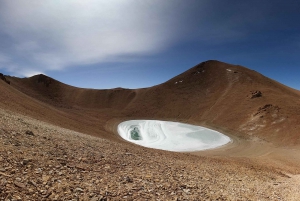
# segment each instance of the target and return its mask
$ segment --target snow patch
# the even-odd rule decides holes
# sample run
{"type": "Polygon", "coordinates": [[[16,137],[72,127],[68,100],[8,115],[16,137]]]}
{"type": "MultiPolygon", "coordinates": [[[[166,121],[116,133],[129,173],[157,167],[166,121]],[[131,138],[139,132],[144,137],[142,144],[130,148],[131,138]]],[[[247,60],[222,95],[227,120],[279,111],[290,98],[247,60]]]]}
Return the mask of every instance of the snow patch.
{"type": "Polygon", "coordinates": [[[230,72],[233,70],[229,69],[225,69],[230,72]]]}
{"type": "Polygon", "coordinates": [[[177,83],[177,80],[174,84],[182,83],[184,81],[182,80],[178,81],[177,83]]]}
{"type": "Polygon", "coordinates": [[[132,120],[123,122],[118,125],[118,132],[121,137],[126,140],[133,143],[146,147],[157,149],[180,152],[197,151],[210,149],[218,147],[226,144],[231,141],[229,137],[219,132],[203,127],[192,125],[175,122],[152,120],[132,120]]]}

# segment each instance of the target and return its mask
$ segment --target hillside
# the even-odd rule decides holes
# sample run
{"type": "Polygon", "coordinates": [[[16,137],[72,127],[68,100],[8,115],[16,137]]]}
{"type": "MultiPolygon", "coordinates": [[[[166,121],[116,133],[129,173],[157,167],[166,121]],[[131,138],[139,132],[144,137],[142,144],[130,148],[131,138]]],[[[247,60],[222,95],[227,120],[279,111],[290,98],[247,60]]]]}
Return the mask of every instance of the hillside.
{"type": "Polygon", "coordinates": [[[231,65],[216,61],[208,61],[198,65],[170,80],[160,85],[141,91],[138,97],[129,106],[130,113],[143,117],[165,118],[186,121],[232,131],[238,135],[247,138],[254,135],[279,144],[299,144],[300,116],[300,99],[299,92],[283,85],[256,72],[240,66],[231,65]]]}
{"type": "Polygon", "coordinates": [[[217,61],[206,61],[161,84],[152,87],[132,90],[119,88],[106,90],[86,89],[70,86],[44,75],[38,75],[28,78],[21,78],[5,76],[0,81],[0,110],[1,116],[0,141],[3,145],[0,150],[0,161],[4,164],[0,168],[0,199],[28,200],[30,198],[41,200],[58,200],[76,198],[84,200],[157,199],[166,200],[199,200],[199,198],[226,200],[238,199],[243,200],[297,200],[298,179],[300,171],[300,133],[300,92],[283,85],[254,71],[238,65],[232,65],[217,61]],[[148,149],[123,141],[117,134],[117,126],[120,122],[132,119],[154,119],[184,122],[213,128],[231,137],[232,143],[218,149],[187,154],[148,149]],[[28,162],[30,166],[22,165],[24,160],[28,162]]]}
{"type": "Polygon", "coordinates": [[[184,121],[230,131],[241,137],[247,138],[255,136],[280,145],[300,144],[300,136],[298,132],[300,128],[300,96],[298,91],[287,87],[256,72],[241,66],[232,65],[216,61],[207,61],[198,65],[162,84],[145,89],[131,90],[122,88],[106,90],[83,89],[69,86],[43,75],[39,75],[23,79],[11,78],[11,86],[30,97],[48,104],[57,109],[73,113],[77,110],[90,113],[98,112],[104,114],[116,112],[115,117],[145,118],[156,119],[154,118],[184,121]]]}

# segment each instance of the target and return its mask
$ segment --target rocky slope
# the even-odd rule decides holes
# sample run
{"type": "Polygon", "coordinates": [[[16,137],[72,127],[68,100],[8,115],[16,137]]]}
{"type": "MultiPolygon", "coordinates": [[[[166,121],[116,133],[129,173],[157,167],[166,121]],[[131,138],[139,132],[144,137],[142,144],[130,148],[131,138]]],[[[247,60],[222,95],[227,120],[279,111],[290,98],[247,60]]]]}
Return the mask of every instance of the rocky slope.
{"type": "MultiPolygon", "coordinates": [[[[149,88],[133,90],[119,88],[108,90],[102,90],[82,89],[66,85],[43,75],[39,75],[26,79],[11,78],[11,85],[16,89],[32,98],[62,111],[66,111],[67,115],[80,111],[81,115],[88,113],[85,118],[90,120],[89,116],[96,111],[95,117],[101,113],[111,119],[111,116],[116,117],[167,119],[204,125],[222,130],[227,130],[235,135],[248,139],[255,137],[280,145],[298,145],[300,141],[300,136],[298,132],[300,128],[300,95],[298,91],[287,87],[256,72],[240,66],[227,64],[217,61],[206,61],[162,84],[149,88]]],[[[97,135],[97,133],[84,130],[90,134],[97,135]]],[[[102,137],[112,137],[103,134],[102,137]]],[[[103,115],[97,119],[103,119],[103,115]]]]}
{"type": "Polygon", "coordinates": [[[122,88],[107,90],[82,89],[66,85],[44,75],[39,75],[28,78],[20,78],[5,76],[0,81],[0,200],[203,200],[297,200],[300,196],[298,192],[300,167],[299,147],[300,93],[247,68],[215,61],[206,61],[164,83],[148,88],[131,90],[122,88]],[[189,154],[175,153],[144,148],[124,142],[116,133],[117,124],[124,120],[141,118],[179,121],[210,127],[229,135],[233,139],[233,143],[220,149],[189,154]]]}
{"type": "Polygon", "coordinates": [[[8,111],[0,110],[0,121],[1,125],[0,134],[0,200],[131,200],[259,200],[272,200],[293,199],[299,196],[298,190],[289,176],[273,168],[267,168],[256,163],[244,160],[240,161],[210,158],[148,149],[125,143],[119,143],[83,134],[59,127],[21,115],[13,114],[8,111]]]}

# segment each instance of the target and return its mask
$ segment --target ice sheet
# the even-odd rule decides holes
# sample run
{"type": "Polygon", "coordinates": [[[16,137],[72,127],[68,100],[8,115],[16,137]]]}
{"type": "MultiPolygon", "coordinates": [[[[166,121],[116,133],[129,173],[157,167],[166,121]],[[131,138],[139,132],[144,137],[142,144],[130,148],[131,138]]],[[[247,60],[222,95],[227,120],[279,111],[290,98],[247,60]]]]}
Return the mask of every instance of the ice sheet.
{"type": "Polygon", "coordinates": [[[229,137],[219,132],[203,127],[192,125],[175,122],[152,120],[131,120],[123,122],[118,125],[118,132],[121,137],[126,140],[133,143],[146,147],[164,150],[182,152],[197,151],[215,148],[226,144],[231,141],[229,137]]]}

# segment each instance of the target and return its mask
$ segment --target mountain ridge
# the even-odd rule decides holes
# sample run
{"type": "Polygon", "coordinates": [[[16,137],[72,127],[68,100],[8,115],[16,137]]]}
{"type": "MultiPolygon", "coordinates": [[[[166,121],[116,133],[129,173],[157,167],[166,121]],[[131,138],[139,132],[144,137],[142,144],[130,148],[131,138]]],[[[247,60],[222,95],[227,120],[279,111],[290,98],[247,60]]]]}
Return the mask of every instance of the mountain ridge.
{"type": "Polygon", "coordinates": [[[0,199],[7,200],[70,200],[75,198],[85,200],[119,200],[128,199],[197,200],[201,199],[222,200],[299,200],[300,148],[300,96],[299,92],[244,67],[216,61],[209,61],[201,63],[165,82],[152,87],[140,89],[114,89],[102,90],[75,88],[44,75],[38,75],[28,78],[5,77],[11,84],[0,80],[0,190],[0,199]],[[147,148],[125,141],[118,134],[117,128],[121,122],[136,119],[150,119],[174,121],[207,127],[218,131],[231,138],[231,142],[218,148],[199,152],[179,153],[147,148]]]}
{"type": "Polygon", "coordinates": [[[49,105],[57,110],[63,109],[67,116],[73,115],[76,110],[90,114],[92,110],[103,113],[109,119],[108,113],[112,112],[116,118],[154,118],[195,123],[233,131],[247,139],[256,136],[278,144],[300,144],[300,138],[297,131],[300,124],[300,100],[299,91],[295,90],[242,66],[229,64],[210,59],[195,66],[163,83],[152,87],[139,89],[86,89],[70,86],[44,75],[38,75],[28,78],[20,78],[10,77],[11,86],[30,97],[49,105]],[[284,128],[287,135],[280,134],[284,128]],[[254,95],[257,92],[259,96],[254,95]]]}

